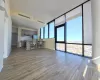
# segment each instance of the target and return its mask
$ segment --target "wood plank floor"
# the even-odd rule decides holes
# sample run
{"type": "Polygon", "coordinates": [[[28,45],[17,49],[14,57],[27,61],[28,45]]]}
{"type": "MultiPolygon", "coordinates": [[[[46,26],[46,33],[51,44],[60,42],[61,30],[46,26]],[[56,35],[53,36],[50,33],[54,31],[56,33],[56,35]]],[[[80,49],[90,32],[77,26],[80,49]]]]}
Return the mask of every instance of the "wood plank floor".
{"type": "Polygon", "coordinates": [[[70,54],[66,54],[63,52],[47,50],[48,49],[41,49],[37,50],[27,51],[23,49],[14,49],[11,54],[8,58],[4,60],[4,66],[3,70],[0,74],[0,80],[99,80],[99,74],[94,67],[94,66],[90,60],[89,59],[74,55],[70,54]]]}

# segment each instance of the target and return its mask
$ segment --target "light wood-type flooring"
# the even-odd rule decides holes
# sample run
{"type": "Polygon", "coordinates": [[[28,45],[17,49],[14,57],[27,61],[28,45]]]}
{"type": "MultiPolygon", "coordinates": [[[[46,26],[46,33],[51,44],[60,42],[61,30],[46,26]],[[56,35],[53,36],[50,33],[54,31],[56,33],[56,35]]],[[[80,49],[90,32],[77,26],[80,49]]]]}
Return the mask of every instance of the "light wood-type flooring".
{"type": "Polygon", "coordinates": [[[24,49],[20,49],[14,48],[10,56],[6,59],[4,61],[4,67],[1,73],[0,74],[0,80],[99,80],[99,73],[96,69],[94,65],[88,58],[84,58],[76,55],[66,53],[58,51],[54,51],[46,49],[39,49],[35,50],[27,51],[24,49]]]}

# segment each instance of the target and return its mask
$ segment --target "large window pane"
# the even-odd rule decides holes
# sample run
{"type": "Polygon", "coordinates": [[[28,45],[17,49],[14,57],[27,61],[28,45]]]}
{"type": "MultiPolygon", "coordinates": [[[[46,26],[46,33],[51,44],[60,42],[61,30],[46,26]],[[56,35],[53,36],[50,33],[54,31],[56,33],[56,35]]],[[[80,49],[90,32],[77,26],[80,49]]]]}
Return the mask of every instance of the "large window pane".
{"type": "Polygon", "coordinates": [[[65,51],[65,44],[63,43],[56,43],[56,49],[58,50],[65,51]]]}
{"type": "Polygon", "coordinates": [[[49,38],[54,38],[54,22],[53,22],[49,24],[49,38]]]}
{"type": "Polygon", "coordinates": [[[80,17],[76,17],[68,21],[67,21],[66,25],[67,24],[66,28],[67,30],[67,34],[66,32],[67,38],[66,36],[67,43],[82,43],[82,16],[78,16],[80,17]]]}
{"type": "Polygon", "coordinates": [[[46,25],[45,28],[45,38],[48,38],[48,25],[46,25]]]}
{"type": "Polygon", "coordinates": [[[84,45],[84,56],[91,57],[92,57],[92,45],[84,45]]]}
{"type": "Polygon", "coordinates": [[[82,45],[72,44],[66,44],[67,48],[67,52],[75,54],[82,55],[82,45]]]}
{"type": "Polygon", "coordinates": [[[44,32],[42,27],[41,30],[41,39],[43,39],[43,32],[44,32]]]}
{"type": "Polygon", "coordinates": [[[57,41],[64,41],[64,26],[57,28],[57,41]]]}

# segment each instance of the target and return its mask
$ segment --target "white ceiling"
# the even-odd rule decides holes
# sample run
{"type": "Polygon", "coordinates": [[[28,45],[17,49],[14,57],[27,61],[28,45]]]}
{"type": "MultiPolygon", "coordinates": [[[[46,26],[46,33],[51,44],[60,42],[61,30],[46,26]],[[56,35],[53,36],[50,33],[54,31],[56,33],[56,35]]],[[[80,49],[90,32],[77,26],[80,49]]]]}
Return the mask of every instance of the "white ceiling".
{"type": "Polygon", "coordinates": [[[27,27],[35,29],[37,29],[41,26],[45,26],[43,24],[36,22],[33,21],[26,18],[21,17],[17,15],[12,15],[12,18],[13,24],[18,26],[27,28],[27,27]]]}
{"type": "MultiPolygon", "coordinates": [[[[33,17],[45,23],[49,22],[50,21],[64,13],[73,8],[86,1],[87,0],[10,0],[10,5],[11,11],[20,12],[24,13],[33,17]]],[[[14,23],[19,25],[23,25],[29,27],[39,29],[37,28],[43,27],[43,24],[33,21],[23,18],[22,18],[17,15],[12,15],[13,24],[14,23]]]]}

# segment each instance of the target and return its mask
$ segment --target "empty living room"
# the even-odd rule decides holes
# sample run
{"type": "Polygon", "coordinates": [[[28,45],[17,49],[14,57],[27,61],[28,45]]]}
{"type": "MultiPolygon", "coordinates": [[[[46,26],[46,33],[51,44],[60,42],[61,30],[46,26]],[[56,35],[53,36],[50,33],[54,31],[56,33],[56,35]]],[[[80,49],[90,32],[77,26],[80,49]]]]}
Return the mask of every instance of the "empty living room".
{"type": "Polygon", "coordinates": [[[100,31],[100,0],[0,0],[0,80],[100,80],[100,35],[99,37],[100,31]]]}

